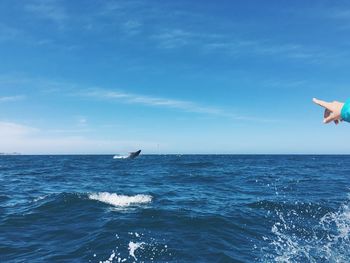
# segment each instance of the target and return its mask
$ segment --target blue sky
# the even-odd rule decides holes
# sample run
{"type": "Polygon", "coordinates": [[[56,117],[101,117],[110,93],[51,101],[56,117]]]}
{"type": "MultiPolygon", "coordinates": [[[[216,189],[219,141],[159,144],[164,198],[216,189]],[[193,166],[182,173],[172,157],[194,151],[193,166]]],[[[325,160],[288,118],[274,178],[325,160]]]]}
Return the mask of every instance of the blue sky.
{"type": "Polygon", "coordinates": [[[350,3],[346,1],[181,1],[65,1],[43,0],[11,1],[0,1],[0,152],[18,152],[30,154],[95,153],[120,153],[140,149],[148,153],[350,153],[350,146],[346,141],[350,128],[347,124],[338,126],[322,124],[322,110],[310,102],[313,97],[328,100],[344,100],[350,97],[350,3]]]}

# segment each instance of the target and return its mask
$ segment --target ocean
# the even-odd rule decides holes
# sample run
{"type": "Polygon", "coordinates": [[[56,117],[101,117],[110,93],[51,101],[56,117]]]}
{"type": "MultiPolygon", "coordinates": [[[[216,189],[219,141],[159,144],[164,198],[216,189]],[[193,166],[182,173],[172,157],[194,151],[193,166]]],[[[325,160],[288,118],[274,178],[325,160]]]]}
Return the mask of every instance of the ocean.
{"type": "Polygon", "coordinates": [[[0,156],[0,262],[222,262],[350,262],[350,156],[335,155],[142,155],[134,160],[116,159],[111,155],[0,156]]]}

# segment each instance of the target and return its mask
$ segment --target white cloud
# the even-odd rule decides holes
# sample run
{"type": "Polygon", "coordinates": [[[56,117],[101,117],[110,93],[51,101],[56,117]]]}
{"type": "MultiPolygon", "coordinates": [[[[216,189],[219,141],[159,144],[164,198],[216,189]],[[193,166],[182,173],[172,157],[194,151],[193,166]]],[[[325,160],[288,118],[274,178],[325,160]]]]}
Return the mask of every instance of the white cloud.
{"type": "MultiPolygon", "coordinates": [[[[83,89],[81,86],[74,83],[53,81],[37,78],[22,78],[19,76],[12,76],[0,75],[0,85],[18,85],[18,84],[38,87],[42,93],[56,93],[61,96],[62,94],[75,97],[86,97],[91,99],[108,100],[129,104],[135,104],[154,107],[173,109],[188,112],[219,116],[234,120],[241,120],[259,122],[276,122],[277,120],[247,116],[230,111],[230,110],[214,106],[199,104],[195,102],[187,100],[182,100],[170,98],[158,97],[148,95],[128,93],[123,91],[118,91],[100,88],[89,88],[83,89]]],[[[78,126],[87,126],[87,116],[75,116],[78,126]]],[[[15,96],[11,98],[4,97],[4,101],[9,100],[21,99],[24,96],[15,96]]]]}
{"type": "Polygon", "coordinates": [[[156,143],[148,141],[135,141],[125,140],[121,141],[113,140],[104,140],[79,136],[72,136],[61,134],[50,134],[50,130],[46,131],[12,122],[4,122],[0,121],[0,152],[19,152],[25,154],[54,154],[77,153],[121,153],[140,148],[151,151],[155,149],[156,143]]]}
{"type": "Polygon", "coordinates": [[[86,127],[88,123],[87,117],[83,116],[76,116],[77,127],[86,127]]]}
{"type": "Polygon", "coordinates": [[[236,39],[228,35],[214,35],[210,34],[206,35],[194,34],[189,33],[181,36],[182,41],[179,39],[180,35],[172,41],[168,41],[172,44],[165,45],[167,42],[161,42],[161,47],[181,47],[181,45],[177,45],[176,42],[180,43],[185,43],[188,45],[194,45],[206,52],[218,53],[217,52],[233,56],[245,56],[249,55],[260,56],[270,56],[293,59],[304,60],[308,62],[321,62],[319,61],[338,57],[342,55],[331,51],[313,47],[307,47],[303,45],[294,43],[277,43],[272,40],[268,40],[236,39]]]}
{"type": "Polygon", "coordinates": [[[78,123],[81,125],[85,125],[87,123],[87,119],[85,117],[81,117],[78,119],[78,123]]]}
{"type": "Polygon", "coordinates": [[[26,5],[26,9],[29,11],[34,13],[40,17],[43,18],[50,20],[53,22],[61,28],[63,27],[66,22],[68,18],[68,16],[65,11],[63,7],[57,1],[53,0],[35,0],[26,5]]]}
{"type": "Polygon", "coordinates": [[[15,96],[4,96],[0,97],[0,103],[3,102],[9,102],[18,101],[24,99],[24,96],[22,95],[19,95],[15,96]]]}
{"type": "MultiPolygon", "coordinates": [[[[145,41],[150,42],[162,49],[173,49],[187,47],[203,52],[222,53],[226,55],[237,56],[273,56],[279,59],[303,60],[308,63],[328,62],[342,56],[346,53],[313,46],[308,46],[295,43],[280,42],[272,40],[240,38],[233,34],[235,28],[225,20],[216,18],[217,27],[220,33],[195,25],[200,22],[207,23],[205,16],[194,12],[190,13],[176,7],[170,13],[163,10],[173,7],[166,4],[155,7],[143,1],[107,1],[90,13],[79,13],[69,16],[62,3],[54,0],[32,0],[26,6],[29,11],[42,18],[49,19],[61,28],[66,27],[68,19],[70,28],[80,30],[84,28],[90,32],[104,32],[106,37],[115,35],[116,31],[120,39],[125,39],[143,32],[145,41]],[[173,22],[175,21],[183,21],[183,25],[173,22]],[[195,21],[194,25],[188,26],[190,21],[195,21]]],[[[47,45],[68,50],[74,50],[82,46],[54,44],[53,40],[45,39],[29,41],[34,45],[47,45]]],[[[348,19],[350,10],[339,10],[331,9],[329,16],[338,19],[348,19]]],[[[18,33],[12,29],[8,29],[13,38],[18,33]]]]}
{"type": "Polygon", "coordinates": [[[123,23],[122,24],[122,28],[126,34],[127,33],[129,35],[134,35],[139,33],[142,26],[142,23],[137,20],[129,20],[123,23]]]}
{"type": "Polygon", "coordinates": [[[194,102],[190,101],[156,97],[127,93],[119,91],[114,91],[102,89],[90,89],[90,90],[73,95],[77,96],[76,95],[100,99],[115,100],[124,103],[136,104],[164,108],[175,109],[187,112],[206,114],[211,115],[223,117],[234,120],[241,121],[266,122],[278,122],[278,120],[248,116],[241,115],[236,113],[230,112],[221,108],[202,105],[200,105],[194,102]]]}
{"type": "Polygon", "coordinates": [[[9,139],[12,138],[16,138],[19,136],[21,136],[34,133],[38,131],[38,129],[28,126],[11,122],[4,122],[0,121],[0,138],[4,139],[5,138],[9,139]]]}
{"type": "Polygon", "coordinates": [[[78,134],[87,133],[95,131],[94,129],[84,128],[78,128],[74,129],[52,129],[46,130],[46,133],[51,134],[78,134]]]}
{"type": "Polygon", "coordinates": [[[152,35],[150,39],[154,39],[159,43],[159,47],[169,49],[182,47],[189,44],[193,44],[193,43],[196,39],[196,35],[192,33],[179,29],[169,29],[171,30],[166,30],[160,33],[152,35]]]}
{"type": "Polygon", "coordinates": [[[190,29],[186,26],[182,28],[178,27],[174,27],[172,28],[168,26],[167,28],[157,27],[153,29],[153,33],[149,37],[150,41],[154,41],[158,48],[167,49],[179,49],[185,47],[195,48],[196,50],[215,54],[220,53],[232,56],[272,56],[277,58],[299,60],[303,60],[309,63],[318,63],[324,61],[329,61],[333,59],[339,58],[347,54],[346,52],[340,52],[312,45],[308,46],[295,42],[282,42],[271,39],[240,38],[235,36],[230,32],[224,33],[208,32],[200,29],[196,30],[190,29]]]}
{"type": "Polygon", "coordinates": [[[126,93],[125,92],[105,90],[101,89],[96,89],[80,93],[81,96],[86,96],[95,98],[106,99],[111,99],[120,101],[126,103],[137,104],[149,106],[155,106],[169,108],[177,109],[189,112],[201,113],[214,114],[225,114],[223,110],[218,108],[199,105],[191,101],[177,100],[166,98],[154,97],[142,95],[126,93]]]}

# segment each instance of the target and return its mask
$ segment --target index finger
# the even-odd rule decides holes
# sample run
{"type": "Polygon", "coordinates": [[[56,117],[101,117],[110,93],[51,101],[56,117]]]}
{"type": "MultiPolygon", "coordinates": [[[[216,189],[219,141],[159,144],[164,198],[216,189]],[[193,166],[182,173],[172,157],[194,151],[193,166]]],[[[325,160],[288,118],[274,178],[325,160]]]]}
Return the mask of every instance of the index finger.
{"type": "Polygon", "coordinates": [[[331,103],[321,100],[314,98],[313,97],[313,102],[329,110],[331,110],[331,103]]]}

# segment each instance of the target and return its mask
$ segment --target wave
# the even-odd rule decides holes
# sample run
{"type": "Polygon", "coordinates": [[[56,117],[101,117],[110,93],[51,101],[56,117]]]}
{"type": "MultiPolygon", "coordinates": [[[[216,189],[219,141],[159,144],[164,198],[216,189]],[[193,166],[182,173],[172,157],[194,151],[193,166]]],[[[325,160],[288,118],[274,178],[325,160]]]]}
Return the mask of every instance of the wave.
{"type": "Polygon", "coordinates": [[[178,164],[182,166],[180,167],[196,168],[205,168],[213,166],[215,166],[215,163],[211,162],[207,162],[208,161],[204,162],[192,162],[184,163],[180,163],[178,164]]]}
{"type": "Polygon", "coordinates": [[[281,202],[265,200],[249,203],[246,205],[251,208],[258,209],[263,209],[270,213],[270,212],[274,212],[291,214],[295,215],[299,213],[305,216],[310,216],[313,218],[333,211],[332,209],[324,204],[319,204],[308,202],[302,202],[298,201],[292,202],[287,202],[283,201],[281,202]]]}
{"type": "Polygon", "coordinates": [[[39,196],[33,199],[33,202],[37,202],[44,199],[50,195],[42,195],[44,196],[39,196]]]}
{"type": "Polygon", "coordinates": [[[94,200],[95,200],[108,204],[118,207],[126,207],[135,205],[146,204],[151,202],[153,197],[149,195],[139,194],[133,196],[123,195],[119,195],[115,193],[102,192],[98,193],[88,194],[89,199],[94,200]]]}
{"type": "MultiPolygon", "coordinates": [[[[25,207],[23,212],[27,212],[29,213],[33,211],[33,209],[43,211],[51,211],[52,209],[56,209],[72,207],[79,206],[79,207],[86,206],[91,206],[96,207],[90,202],[86,202],[86,200],[90,200],[102,202],[113,206],[118,208],[122,208],[133,207],[145,204],[152,202],[153,197],[150,195],[141,194],[133,195],[122,195],[114,193],[103,192],[89,193],[80,193],[76,192],[70,193],[64,192],[62,193],[53,193],[39,196],[29,201],[28,206],[25,207]]],[[[1,195],[0,198],[1,201],[1,195]]]]}

